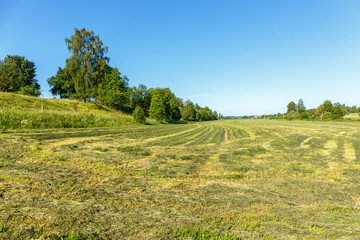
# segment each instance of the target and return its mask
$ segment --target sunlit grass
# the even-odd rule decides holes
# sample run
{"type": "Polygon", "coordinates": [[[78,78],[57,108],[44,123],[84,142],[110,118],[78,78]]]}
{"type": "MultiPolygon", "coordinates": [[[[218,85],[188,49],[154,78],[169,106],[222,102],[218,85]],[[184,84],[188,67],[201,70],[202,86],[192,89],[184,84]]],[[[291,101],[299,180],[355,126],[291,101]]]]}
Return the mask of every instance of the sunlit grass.
{"type": "Polygon", "coordinates": [[[109,128],[75,129],[9,130],[0,135],[0,238],[11,239],[191,239],[360,239],[360,133],[359,122],[319,122],[252,120],[231,120],[173,125],[138,125],[109,128]]]}

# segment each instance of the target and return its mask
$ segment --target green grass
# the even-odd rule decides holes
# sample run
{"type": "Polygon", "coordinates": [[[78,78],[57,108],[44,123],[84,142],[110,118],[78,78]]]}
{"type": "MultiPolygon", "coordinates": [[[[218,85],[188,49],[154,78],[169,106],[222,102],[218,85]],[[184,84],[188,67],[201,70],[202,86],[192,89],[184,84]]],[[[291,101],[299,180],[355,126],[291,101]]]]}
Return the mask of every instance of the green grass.
{"type": "Polygon", "coordinates": [[[331,122],[252,120],[227,120],[210,122],[169,125],[133,125],[117,127],[96,127],[89,129],[24,129],[8,130],[0,135],[0,239],[360,239],[360,122],[331,122]]]}
{"type": "MultiPolygon", "coordinates": [[[[4,131],[8,129],[63,128],[77,128],[100,127],[109,127],[125,125],[131,125],[135,124],[131,115],[123,113],[107,107],[105,106],[100,106],[93,103],[84,103],[74,100],[45,99],[17,94],[0,92],[0,130],[4,131]]],[[[150,123],[154,124],[154,120],[146,120],[150,123]]]]}

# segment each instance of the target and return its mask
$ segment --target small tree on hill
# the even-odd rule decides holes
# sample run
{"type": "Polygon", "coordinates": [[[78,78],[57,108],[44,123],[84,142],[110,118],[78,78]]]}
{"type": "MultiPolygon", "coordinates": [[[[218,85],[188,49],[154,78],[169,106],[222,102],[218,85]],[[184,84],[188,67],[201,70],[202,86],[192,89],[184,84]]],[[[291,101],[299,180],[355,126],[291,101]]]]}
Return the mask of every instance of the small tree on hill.
{"type": "Polygon", "coordinates": [[[53,95],[59,95],[61,99],[62,98],[71,98],[71,95],[75,94],[75,91],[74,82],[70,75],[66,72],[60,66],[57,71],[56,75],[51,77],[47,79],[47,81],[51,88],[50,91],[53,95]]]}
{"type": "Polygon", "coordinates": [[[35,96],[40,96],[40,86],[35,78],[36,76],[36,68],[35,63],[24,58],[26,57],[15,55],[7,55],[4,60],[0,60],[0,91],[9,92],[17,92],[28,95],[35,96]]]}
{"type": "Polygon", "coordinates": [[[133,115],[135,122],[143,124],[144,122],[145,124],[146,119],[146,115],[142,107],[137,106],[134,111],[133,114],[133,115]]]}

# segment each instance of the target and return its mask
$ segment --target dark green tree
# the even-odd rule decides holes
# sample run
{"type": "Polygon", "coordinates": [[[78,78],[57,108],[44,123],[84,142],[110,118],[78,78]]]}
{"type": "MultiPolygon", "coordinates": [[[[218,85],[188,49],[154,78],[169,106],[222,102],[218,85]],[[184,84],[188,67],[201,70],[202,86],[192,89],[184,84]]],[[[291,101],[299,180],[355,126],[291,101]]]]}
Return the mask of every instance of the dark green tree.
{"type": "Polygon", "coordinates": [[[145,99],[146,94],[147,90],[147,87],[144,85],[141,84],[137,87],[132,87],[131,90],[130,101],[131,107],[135,108],[138,106],[143,107],[141,108],[146,108],[145,99]]]}
{"type": "Polygon", "coordinates": [[[180,111],[180,106],[181,100],[177,98],[176,97],[168,88],[156,88],[158,89],[154,89],[151,93],[151,102],[149,110],[149,114],[151,118],[155,118],[159,121],[170,120],[180,120],[181,116],[180,111]]]}
{"type": "Polygon", "coordinates": [[[128,103],[129,98],[127,90],[128,84],[128,79],[126,75],[122,76],[118,69],[108,66],[107,71],[104,76],[103,81],[98,84],[97,91],[97,97],[101,104],[104,104],[110,106],[116,106],[123,105],[128,103]]]}
{"type": "Polygon", "coordinates": [[[66,72],[60,66],[57,71],[56,75],[51,77],[47,79],[47,81],[51,88],[50,91],[54,96],[59,95],[61,99],[62,98],[71,98],[71,96],[76,93],[75,92],[74,82],[70,75],[66,72]]]}
{"type": "Polygon", "coordinates": [[[40,86],[35,78],[36,76],[36,68],[35,63],[24,58],[26,57],[15,55],[7,55],[4,60],[0,60],[0,91],[9,92],[17,92],[28,95],[35,96],[40,96],[40,86]]]}
{"type": "Polygon", "coordinates": [[[195,105],[189,100],[187,100],[181,110],[181,114],[182,118],[186,121],[195,121],[198,117],[199,121],[202,117],[201,118],[201,113],[199,112],[198,116],[196,115],[197,113],[195,109],[195,105]]]}
{"type": "Polygon", "coordinates": [[[151,104],[152,97],[155,91],[155,89],[151,88],[147,90],[144,97],[144,110],[147,115],[148,116],[149,116],[149,112],[151,104]]]}
{"type": "Polygon", "coordinates": [[[299,99],[298,102],[297,107],[297,111],[300,113],[304,112],[306,109],[304,103],[302,99],[299,99]]]}
{"type": "Polygon", "coordinates": [[[332,118],[334,119],[338,119],[345,115],[347,112],[345,106],[346,105],[343,105],[338,102],[336,103],[334,103],[332,111],[332,118]]]}
{"type": "Polygon", "coordinates": [[[168,105],[170,104],[166,101],[166,97],[164,93],[161,89],[155,89],[154,93],[152,95],[151,102],[149,110],[149,115],[150,117],[155,119],[158,121],[163,121],[169,118],[169,116],[167,113],[168,105]]]}
{"type": "Polygon", "coordinates": [[[109,60],[105,55],[107,53],[108,47],[104,46],[98,35],[95,35],[93,31],[89,31],[84,28],[79,30],[75,27],[75,34],[65,40],[68,49],[72,54],[70,58],[66,59],[66,65],[65,69],[70,75],[74,81],[74,84],[77,98],[81,99],[85,102],[91,97],[96,97],[97,87],[106,72],[107,64],[109,60]]]}
{"type": "Polygon", "coordinates": [[[287,113],[292,112],[290,111],[295,111],[296,107],[296,105],[294,101],[293,101],[289,102],[289,104],[287,106],[287,113]]]}
{"type": "Polygon", "coordinates": [[[326,112],[332,112],[333,108],[333,105],[331,101],[330,100],[326,100],[322,105],[323,111],[326,112]]]}

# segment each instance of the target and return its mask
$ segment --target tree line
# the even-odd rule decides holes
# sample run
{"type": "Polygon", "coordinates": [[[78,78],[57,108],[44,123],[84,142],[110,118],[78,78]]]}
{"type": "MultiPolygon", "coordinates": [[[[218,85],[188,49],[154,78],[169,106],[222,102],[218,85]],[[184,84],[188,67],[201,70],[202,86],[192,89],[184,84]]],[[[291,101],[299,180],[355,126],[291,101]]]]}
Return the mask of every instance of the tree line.
{"type": "MultiPolygon", "coordinates": [[[[159,121],[177,121],[181,119],[188,121],[201,121],[214,120],[218,119],[218,114],[207,107],[201,107],[197,104],[193,103],[189,100],[185,102],[179,98],[168,88],[147,88],[144,84],[137,87],[130,87],[128,77],[120,72],[118,68],[110,65],[110,58],[106,56],[108,49],[94,32],[84,28],[80,29],[75,28],[75,33],[69,38],[65,38],[65,43],[71,55],[65,62],[65,67],[58,67],[57,73],[46,80],[50,87],[50,92],[54,95],[64,99],[76,99],[85,102],[91,101],[100,105],[104,105],[125,111],[136,115],[135,120],[139,122],[144,122],[145,117],[153,118],[159,121]]],[[[36,76],[36,65],[22,56],[13,55],[15,56],[7,55],[5,59],[0,61],[0,91],[7,92],[14,92],[38,97],[40,94],[40,86],[35,78],[36,76]]]]}
{"type": "Polygon", "coordinates": [[[352,113],[359,113],[360,109],[356,106],[347,106],[338,102],[334,103],[334,104],[329,100],[324,101],[321,105],[316,108],[306,109],[303,99],[299,99],[297,104],[293,101],[289,102],[287,106],[287,110],[286,114],[280,114],[280,113],[276,116],[277,118],[296,119],[306,119],[329,120],[335,120],[343,118],[346,115],[352,113]]]}

